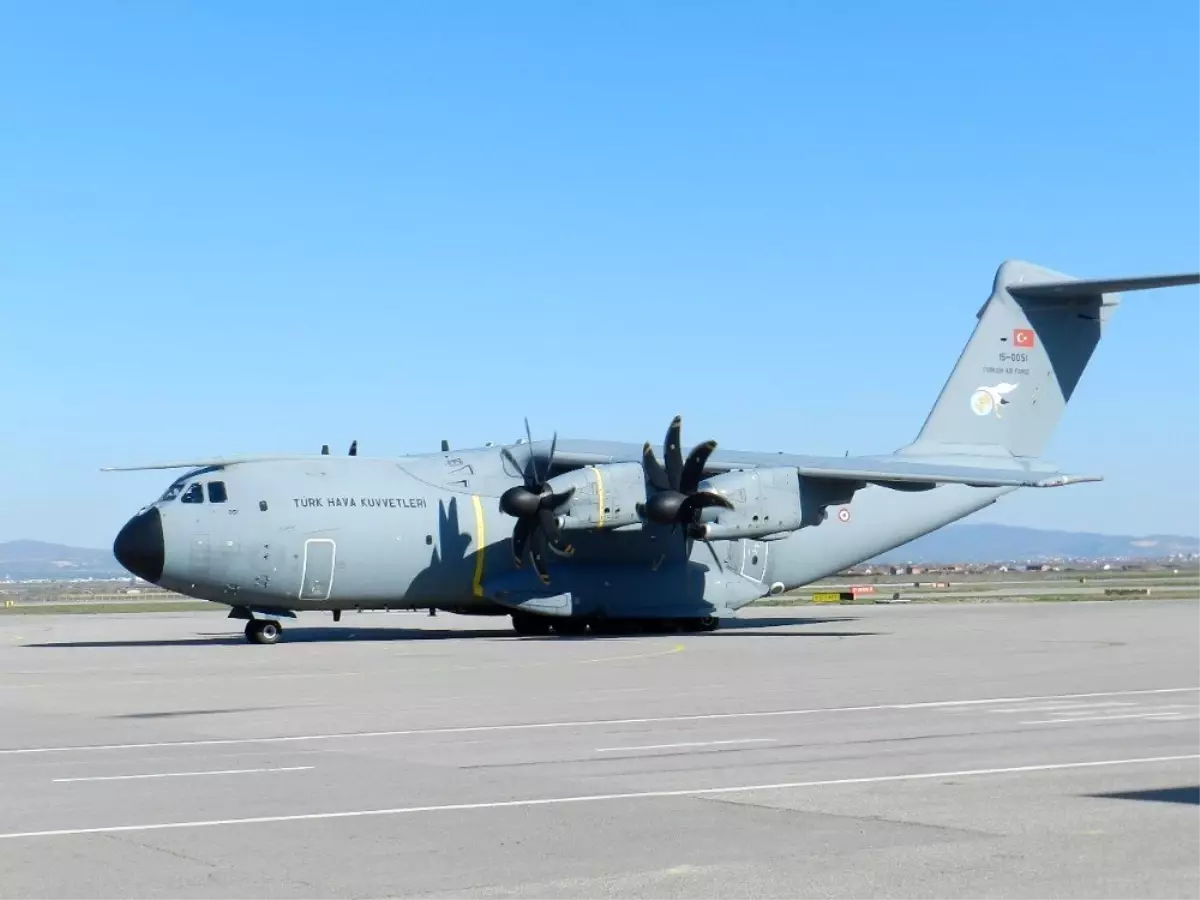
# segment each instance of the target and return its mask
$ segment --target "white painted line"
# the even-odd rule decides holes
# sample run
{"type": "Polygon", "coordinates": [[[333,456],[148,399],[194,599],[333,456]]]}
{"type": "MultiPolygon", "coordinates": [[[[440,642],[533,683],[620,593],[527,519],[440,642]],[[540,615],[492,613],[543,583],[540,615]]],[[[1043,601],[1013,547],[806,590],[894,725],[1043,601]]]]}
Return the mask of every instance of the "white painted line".
{"type": "MultiPolygon", "coordinates": [[[[236,678],[240,680],[307,679],[327,679],[339,677],[357,677],[362,673],[356,672],[247,674],[212,672],[204,674],[206,679],[223,678],[236,678]]],[[[103,682],[104,687],[190,682],[195,681],[195,676],[112,680],[103,682]]],[[[64,682],[21,683],[9,680],[0,684],[0,689],[23,690],[33,688],[61,688],[64,682]]],[[[38,673],[55,675],[65,673],[38,673]]]]}
{"type": "Polygon", "coordinates": [[[115,781],[183,777],[264,773],[290,772],[312,770],[314,766],[297,766],[293,767],[260,768],[168,773],[159,773],[128,775],[80,777],[52,779],[56,783],[115,781]]]}
{"type": "Polygon", "coordinates": [[[1078,716],[1062,718],[1022,721],[1020,725],[1063,724],[1108,721],[1140,719],[1164,719],[1174,721],[1179,721],[1185,718],[1184,714],[1170,710],[1158,710],[1160,711],[1096,716],[1078,716]]]}
{"type": "Polygon", "coordinates": [[[994,714],[1010,714],[1019,713],[1024,714],[1046,712],[1063,712],[1073,710],[1083,710],[1137,706],[1134,702],[1113,701],[1113,702],[1063,704],[1026,705],[1007,709],[990,710],[994,714]]]}
{"type": "Polygon", "coordinates": [[[10,833],[0,833],[0,840],[179,829],[385,816],[439,812],[469,811],[610,801],[715,795],[816,787],[956,778],[1158,763],[1200,759],[1200,753],[1172,756],[1076,762],[940,772],[906,774],[707,788],[635,792],[436,805],[209,820],[93,827],[10,833]]]}
{"type": "Polygon", "coordinates": [[[746,739],[738,739],[707,741],[685,742],[665,744],[602,748],[597,748],[595,752],[599,753],[612,752],[624,752],[667,749],[729,745],[742,745],[747,744],[777,742],[772,738],[750,738],[746,739]]]}
{"type": "Polygon", "coordinates": [[[240,738],[226,738],[117,744],[0,749],[0,755],[100,751],[181,747],[244,745],[412,736],[429,736],[474,733],[561,729],[662,723],[786,717],[822,714],[917,710],[1040,701],[1066,700],[1099,697],[1148,695],[1200,692],[1200,686],[1155,689],[1100,692],[1078,694],[937,701],[845,707],[796,709],[752,712],[719,713],[616,719],[581,720],[553,722],[440,727],[433,728],[240,738]]]}

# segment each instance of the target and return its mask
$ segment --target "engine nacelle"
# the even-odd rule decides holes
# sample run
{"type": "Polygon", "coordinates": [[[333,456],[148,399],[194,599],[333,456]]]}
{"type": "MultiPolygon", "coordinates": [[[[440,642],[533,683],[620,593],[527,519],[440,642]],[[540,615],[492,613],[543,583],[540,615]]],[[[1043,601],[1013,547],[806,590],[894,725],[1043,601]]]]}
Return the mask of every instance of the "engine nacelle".
{"type": "Polygon", "coordinates": [[[706,509],[701,517],[699,535],[705,540],[775,537],[781,537],[800,528],[802,515],[799,476],[794,467],[766,467],[733,471],[706,479],[700,483],[699,490],[715,492],[727,498],[734,506],[733,511],[717,507],[706,509]]]}
{"type": "Polygon", "coordinates": [[[559,492],[574,487],[574,492],[568,504],[555,511],[563,530],[595,529],[608,529],[641,524],[635,507],[647,499],[642,464],[631,462],[589,466],[562,474],[547,482],[552,491],[559,492]]]}

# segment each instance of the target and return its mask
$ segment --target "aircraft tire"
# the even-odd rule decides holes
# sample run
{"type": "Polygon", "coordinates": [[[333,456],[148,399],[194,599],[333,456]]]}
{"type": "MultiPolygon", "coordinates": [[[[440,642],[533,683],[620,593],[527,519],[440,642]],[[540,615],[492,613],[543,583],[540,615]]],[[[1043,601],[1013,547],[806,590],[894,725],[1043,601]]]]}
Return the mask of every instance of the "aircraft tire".
{"type": "Polygon", "coordinates": [[[246,637],[249,642],[268,645],[277,643],[282,633],[282,628],[277,622],[270,620],[253,620],[246,625],[246,637]]]}
{"type": "Polygon", "coordinates": [[[520,635],[533,636],[549,635],[552,629],[550,622],[546,621],[544,617],[525,613],[513,613],[511,617],[514,630],[520,635]]]}
{"type": "Polygon", "coordinates": [[[706,632],[716,631],[720,625],[720,619],[716,616],[707,616],[696,620],[696,624],[699,630],[706,632]]]}

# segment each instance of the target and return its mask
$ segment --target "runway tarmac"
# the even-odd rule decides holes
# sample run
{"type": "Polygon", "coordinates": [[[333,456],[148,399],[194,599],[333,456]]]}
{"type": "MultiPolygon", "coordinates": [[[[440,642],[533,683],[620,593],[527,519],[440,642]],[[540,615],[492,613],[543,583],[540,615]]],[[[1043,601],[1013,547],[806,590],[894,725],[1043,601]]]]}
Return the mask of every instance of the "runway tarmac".
{"type": "Polygon", "coordinates": [[[249,645],[222,612],[6,618],[0,621],[0,897],[1198,897],[1200,881],[1200,603],[1177,600],[759,610],[712,634],[563,639],[514,637],[506,620],[399,614],[348,615],[339,626],[313,614],[291,623],[278,646],[249,645]]]}

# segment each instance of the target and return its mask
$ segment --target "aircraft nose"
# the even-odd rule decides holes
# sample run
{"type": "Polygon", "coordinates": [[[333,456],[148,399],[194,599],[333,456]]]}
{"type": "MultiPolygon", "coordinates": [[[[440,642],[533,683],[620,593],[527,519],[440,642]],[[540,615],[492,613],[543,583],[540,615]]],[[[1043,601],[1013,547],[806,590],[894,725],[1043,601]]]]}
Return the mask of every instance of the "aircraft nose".
{"type": "Polygon", "coordinates": [[[164,539],[161,517],[158,509],[153,507],[131,518],[120,531],[114,541],[113,552],[119,563],[135,575],[149,582],[156,583],[162,578],[165,554],[164,539]]]}

